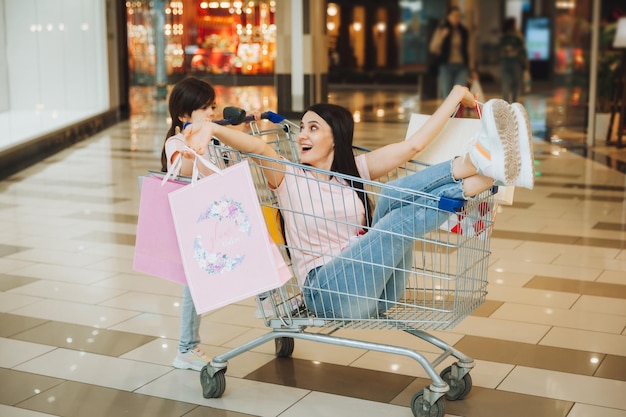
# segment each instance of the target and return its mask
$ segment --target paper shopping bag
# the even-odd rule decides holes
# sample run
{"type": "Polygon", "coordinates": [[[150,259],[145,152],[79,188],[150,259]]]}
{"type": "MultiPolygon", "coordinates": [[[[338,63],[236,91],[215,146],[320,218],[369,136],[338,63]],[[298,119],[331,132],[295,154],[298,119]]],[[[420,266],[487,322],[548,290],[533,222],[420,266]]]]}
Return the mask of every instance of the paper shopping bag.
{"type": "Polygon", "coordinates": [[[170,180],[162,184],[162,179],[155,176],[141,177],[141,191],[133,266],[134,270],[183,284],[186,284],[185,276],[169,204],[168,194],[185,186],[187,183],[170,180]]]}
{"type": "MultiPolygon", "coordinates": [[[[467,144],[481,131],[481,123],[480,119],[465,118],[450,118],[438,136],[423,150],[415,155],[415,159],[430,164],[435,164],[449,160],[456,156],[460,156],[468,150],[467,144]]],[[[514,186],[499,186],[495,199],[498,204],[509,205],[513,204],[514,186]]],[[[423,125],[430,117],[430,115],[419,114],[413,113],[411,117],[407,131],[406,137],[407,139],[423,125]]]]}
{"type": "Polygon", "coordinates": [[[290,278],[291,274],[281,273],[280,254],[272,248],[273,243],[268,233],[257,196],[248,162],[244,160],[213,175],[204,178],[192,185],[170,193],[169,199],[184,270],[197,312],[203,313],[281,286],[290,278]]]}
{"type": "MultiPolygon", "coordinates": [[[[468,150],[468,143],[481,131],[481,123],[480,119],[468,118],[455,118],[448,119],[446,124],[437,137],[424,149],[415,155],[414,159],[430,164],[435,164],[449,160],[456,156],[460,156],[468,150]]],[[[421,127],[431,116],[422,114],[412,113],[406,135],[406,140],[421,127]]]]}

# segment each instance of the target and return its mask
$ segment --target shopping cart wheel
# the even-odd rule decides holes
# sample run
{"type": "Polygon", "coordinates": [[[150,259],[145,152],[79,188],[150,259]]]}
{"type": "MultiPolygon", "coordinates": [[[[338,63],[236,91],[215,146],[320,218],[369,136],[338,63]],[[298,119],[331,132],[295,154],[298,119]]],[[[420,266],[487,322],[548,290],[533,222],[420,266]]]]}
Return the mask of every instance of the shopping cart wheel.
{"type": "Polygon", "coordinates": [[[440,374],[441,378],[449,385],[449,391],[445,395],[446,399],[452,401],[463,399],[470,391],[472,387],[472,379],[469,373],[465,374],[462,378],[458,379],[453,376],[452,371],[452,367],[450,366],[443,370],[440,374]]]}
{"type": "Polygon", "coordinates": [[[419,390],[413,397],[411,401],[411,409],[414,417],[443,417],[445,414],[445,397],[441,397],[431,404],[424,398],[424,390],[419,390]]]}
{"type": "Polygon", "coordinates": [[[222,396],[225,390],[226,386],[225,374],[226,370],[225,368],[217,370],[208,365],[203,367],[200,373],[200,380],[204,398],[218,398],[222,396]]]}
{"type": "Polygon", "coordinates": [[[281,337],[275,339],[275,351],[277,357],[289,357],[292,355],[294,348],[294,339],[290,337],[281,337]]]}

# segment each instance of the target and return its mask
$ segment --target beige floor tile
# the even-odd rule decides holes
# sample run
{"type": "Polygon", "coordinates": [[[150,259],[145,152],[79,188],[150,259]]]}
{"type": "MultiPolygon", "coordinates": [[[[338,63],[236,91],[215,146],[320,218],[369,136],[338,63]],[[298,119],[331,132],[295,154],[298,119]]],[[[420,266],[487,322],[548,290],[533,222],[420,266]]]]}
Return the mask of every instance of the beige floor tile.
{"type": "Polygon", "coordinates": [[[626,352],[626,335],[612,334],[581,330],[567,328],[553,327],[539,343],[543,345],[561,347],[580,350],[585,350],[591,352],[597,352],[624,356],[626,352]]]}
{"type": "Polygon", "coordinates": [[[78,300],[88,304],[96,304],[112,298],[120,296],[124,291],[100,287],[81,285],[57,281],[39,280],[38,281],[10,290],[9,293],[27,295],[37,297],[69,301],[78,300]]]}
{"type": "Polygon", "coordinates": [[[602,332],[619,334],[626,325],[626,317],[622,317],[605,314],[577,311],[548,307],[540,307],[509,303],[506,303],[491,315],[492,318],[496,319],[516,321],[522,321],[526,323],[531,323],[602,332]]]}
{"type": "Polygon", "coordinates": [[[590,416],[597,417],[626,417],[626,410],[622,410],[603,407],[596,406],[587,404],[577,403],[572,408],[570,412],[566,417],[586,417],[590,416]]]}
{"type": "Polygon", "coordinates": [[[571,374],[517,366],[505,379],[498,389],[508,391],[575,402],[580,402],[593,405],[626,410],[626,398],[623,394],[626,390],[626,382],[571,374]]]}
{"type": "Polygon", "coordinates": [[[135,273],[131,274],[117,274],[108,278],[101,280],[93,285],[100,286],[108,288],[112,288],[130,291],[138,291],[147,293],[158,294],[173,296],[177,295],[182,298],[183,292],[183,286],[179,283],[174,282],[140,273],[135,273]]]}
{"type": "Polygon", "coordinates": [[[548,331],[550,327],[546,325],[519,322],[507,320],[469,316],[453,329],[450,331],[458,334],[478,336],[528,343],[537,343],[548,331]]]}
{"type": "Polygon", "coordinates": [[[12,312],[20,308],[42,301],[42,299],[38,297],[26,296],[27,295],[12,294],[5,292],[0,292],[0,312],[12,312]]]}
{"type": "Polygon", "coordinates": [[[338,415],[340,409],[341,417],[372,417],[376,416],[403,417],[411,415],[408,405],[404,407],[396,405],[385,404],[381,403],[316,392],[312,392],[280,416],[289,417],[333,417],[338,415]]]}
{"type": "Polygon", "coordinates": [[[171,367],[145,363],[84,352],[65,349],[57,349],[14,367],[15,370],[40,374],[52,377],[130,391],[136,390],[151,381],[171,371],[171,367]]]}
{"type": "Polygon", "coordinates": [[[618,316],[626,316],[626,299],[616,299],[612,298],[583,295],[579,299],[572,307],[572,310],[579,311],[584,311],[615,315],[618,316]]]}
{"type": "Polygon", "coordinates": [[[582,257],[571,254],[563,254],[553,261],[552,263],[556,265],[571,265],[575,263],[583,267],[598,268],[605,270],[622,271],[626,270],[626,260],[618,260],[610,258],[592,257],[586,256],[582,257]]]}
{"type": "Polygon", "coordinates": [[[615,284],[626,285],[626,276],[623,271],[618,271],[604,270],[600,275],[597,280],[599,282],[611,283],[615,284]]]}
{"type": "Polygon", "coordinates": [[[136,316],[137,312],[85,304],[76,302],[49,299],[36,302],[20,308],[13,310],[12,313],[33,317],[53,320],[84,325],[99,328],[108,328],[136,316]]]}
{"type": "Polygon", "coordinates": [[[0,414],[4,417],[54,417],[53,414],[42,413],[17,407],[7,406],[9,405],[0,404],[0,414]]]}
{"type": "Polygon", "coordinates": [[[22,363],[55,349],[55,346],[45,345],[4,338],[0,338],[0,367],[11,368],[22,363]]]}
{"type": "Polygon", "coordinates": [[[9,273],[14,274],[14,270],[15,271],[19,270],[31,265],[32,263],[19,260],[11,259],[0,258],[0,273],[9,273]]]}
{"type": "Polygon", "coordinates": [[[534,275],[540,275],[557,277],[584,280],[593,281],[598,278],[602,270],[599,268],[591,268],[572,266],[562,266],[546,264],[521,262],[521,261],[508,259],[510,260],[501,260],[490,267],[494,269],[500,268],[504,271],[508,271],[522,273],[530,273],[534,275]]]}
{"type": "Polygon", "coordinates": [[[110,277],[115,274],[107,271],[97,271],[95,270],[87,272],[82,268],[77,267],[43,264],[31,264],[30,265],[12,272],[14,275],[20,275],[42,279],[84,284],[91,284],[110,277]]]}
{"type": "Polygon", "coordinates": [[[487,286],[487,298],[490,299],[506,302],[523,304],[567,309],[573,305],[578,298],[578,295],[561,293],[553,291],[538,290],[525,288],[520,288],[495,284],[487,286]]]}
{"type": "Polygon", "coordinates": [[[71,252],[47,249],[31,249],[7,256],[10,258],[26,261],[47,264],[75,267],[83,267],[103,260],[104,258],[99,256],[76,253],[71,252]]]}
{"type": "MultiPolygon", "coordinates": [[[[127,292],[115,297],[111,297],[106,301],[99,303],[103,306],[135,311],[140,312],[152,313],[162,315],[167,315],[179,317],[181,308],[180,303],[180,297],[168,296],[156,294],[147,294],[143,292],[127,292]]],[[[93,286],[90,288],[99,288],[93,286]]]]}
{"type": "Polygon", "coordinates": [[[201,386],[198,381],[198,373],[194,371],[175,370],[141,387],[135,392],[168,399],[233,411],[259,416],[275,417],[291,407],[308,394],[308,390],[288,387],[272,384],[262,383],[226,376],[226,389],[222,398],[212,399],[206,399],[202,398],[201,386]],[[171,387],[176,387],[175,391],[171,387]]]}
{"type": "Polygon", "coordinates": [[[488,274],[488,280],[490,284],[506,285],[512,287],[521,287],[534,277],[534,273],[520,273],[516,272],[500,267],[489,267],[488,274]]]}

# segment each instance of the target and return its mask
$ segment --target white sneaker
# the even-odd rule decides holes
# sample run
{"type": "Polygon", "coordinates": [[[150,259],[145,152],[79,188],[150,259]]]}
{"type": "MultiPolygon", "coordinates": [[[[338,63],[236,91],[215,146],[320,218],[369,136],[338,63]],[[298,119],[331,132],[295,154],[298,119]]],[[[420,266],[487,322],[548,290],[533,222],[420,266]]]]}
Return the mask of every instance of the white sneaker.
{"type": "Polygon", "coordinates": [[[517,118],[510,104],[501,99],[492,99],[483,105],[481,120],[482,129],[471,148],[469,154],[472,162],[480,174],[493,178],[495,185],[513,185],[520,172],[519,132],[517,118]]]}
{"type": "Polygon", "coordinates": [[[188,351],[184,353],[179,352],[173,362],[173,367],[180,369],[190,369],[198,371],[201,371],[204,366],[211,360],[203,351],[196,347],[195,349],[188,351]]]}
{"type": "Polygon", "coordinates": [[[534,157],[532,131],[530,125],[530,121],[527,113],[523,105],[519,103],[513,103],[512,108],[518,120],[519,136],[519,145],[521,160],[520,174],[513,185],[525,188],[532,189],[534,185],[534,178],[535,174],[534,169],[534,157]]]}

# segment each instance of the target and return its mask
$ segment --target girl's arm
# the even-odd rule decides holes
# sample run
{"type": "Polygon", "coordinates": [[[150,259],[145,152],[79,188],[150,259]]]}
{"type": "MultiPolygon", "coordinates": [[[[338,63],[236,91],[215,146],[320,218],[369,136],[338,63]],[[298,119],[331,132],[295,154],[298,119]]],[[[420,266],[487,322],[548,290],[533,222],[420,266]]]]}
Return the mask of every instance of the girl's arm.
{"type": "Polygon", "coordinates": [[[273,159],[273,161],[269,161],[259,158],[258,161],[264,168],[263,173],[271,188],[278,188],[284,177],[284,164],[278,162],[281,158],[274,148],[269,145],[259,137],[237,130],[210,122],[202,121],[198,122],[194,121],[184,132],[188,146],[195,150],[199,155],[203,155],[213,135],[228,146],[242,152],[256,154],[268,157],[273,159]]]}
{"type": "Polygon", "coordinates": [[[415,157],[415,154],[425,149],[437,136],[442,130],[459,103],[461,103],[467,107],[474,107],[476,103],[474,98],[467,87],[457,85],[452,90],[445,100],[422,126],[406,140],[401,142],[390,144],[367,153],[365,156],[369,170],[370,178],[375,179],[379,178],[384,175],[415,157]]]}

